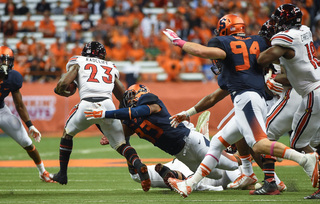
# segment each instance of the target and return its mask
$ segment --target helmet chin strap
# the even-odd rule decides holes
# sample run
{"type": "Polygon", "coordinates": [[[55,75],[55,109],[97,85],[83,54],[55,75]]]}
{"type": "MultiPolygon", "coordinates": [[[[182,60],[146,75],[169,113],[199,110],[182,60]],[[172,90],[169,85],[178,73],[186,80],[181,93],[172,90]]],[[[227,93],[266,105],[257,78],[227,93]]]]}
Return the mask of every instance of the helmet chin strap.
{"type": "Polygon", "coordinates": [[[6,76],[7,74],[8,76],[8,65],[1,65],[1,71],[2,69],[6,76]]]}

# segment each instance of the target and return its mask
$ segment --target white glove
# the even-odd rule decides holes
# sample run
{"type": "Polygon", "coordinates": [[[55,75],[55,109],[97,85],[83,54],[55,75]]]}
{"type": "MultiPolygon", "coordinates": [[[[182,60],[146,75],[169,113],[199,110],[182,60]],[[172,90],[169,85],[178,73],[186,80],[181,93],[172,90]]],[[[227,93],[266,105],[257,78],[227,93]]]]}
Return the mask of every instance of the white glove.
{"type": "Polygon", "coordinates": [[[179,124],[180,123],[183,121],[188,120],[186,121],[190,121],[190,117],[188,113],[186,112],[188,111],[182,111],[182,112],[172,116],[168,119],[172,120],[170,121],[171,127],[172,127],[176,128],[179,124]]]}
{"type": "Polygon", "coordinates": [[[87,120],[96,119],[104,119],[105,117],[105,112],[106,110],[101,107],[101,104],[97,103],[95,103],[93,104],[95,108],[89,108],[84,112],[85,114],[85,116],[87,120]]]}
{"type": "Polygon", "coordinates": [[[29,127],[29,135],[33,137],[36,142],[40,142],[41,140],[41,134],[33,125],[29,127]]]}
{"type": "Polygon", "coordinates": [[[182,48],[183,46],[186,42],[187,41],[182,40],[175,32],[170,29],[167,29],[162,32],[169,38],[173,45],[174,45],[178,46],[182,48]]]}
{"type": "Polygon", "coordinates": [[[282,84],[275,81],[274,80],[273,78],[268,78],[270,79],[267,79],[266,83],[269,90],[276,95],[278,95],[282,93],[284,89],[282,84]]]}

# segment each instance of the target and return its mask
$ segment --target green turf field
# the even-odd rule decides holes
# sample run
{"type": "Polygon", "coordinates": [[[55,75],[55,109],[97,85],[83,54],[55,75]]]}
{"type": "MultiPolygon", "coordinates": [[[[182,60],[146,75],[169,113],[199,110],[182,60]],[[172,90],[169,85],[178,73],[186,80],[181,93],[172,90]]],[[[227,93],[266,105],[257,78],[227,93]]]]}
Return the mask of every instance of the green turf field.
{"type": "MultiPolygon", "coordinates": [[[[82,168],[78,167],[70,167],[68,171],[69,180],[67,185],[53,184],[41,182],[38,177],[38,172],[35,168],[0,168],[0,203],[49,203],[62,203],[64,204],[75,203],[160,203],[164,204],[169,203],[265,203],[298,203],[296,202],[320,203],[320,200],[305,200],[302,198],[316,191],[311,187],[311,183],[301,167],[297,166],[291,167],[277,167],[276,170],[280,178],[284,181],[288,188],[288,190],[280,195],[274,196],[255,196],[249,195],[249,191],[243,190],[227,190],[220,192],[193,192],[189,197],[184,199],[174,192],[167,189],[151,188],[149,192],[143,192],[139,183],[132,181],[125,167],[82,168]]],[[[71,159],[118,158],[123,158],[108,146],[102,146],[99,144],[100,136],[98,137],[79,137],[74,139],[74,146],[71,159]]],[[[29,160],[28,156],[22,148],[17,145],[11,138],[5,137],[0,137],[0,160],[29,160]]],[[[43,160],[47,160],[58,159],[60,138],[46,138],[44,135],[41,143],[35,143],[41,155],[43,160]]],[[[130,142],[136,149],[141,158],[171,158],[171,156],[166,154],[155,148],[149,143],[135,137],[133,137],[130,142]]],[[[254,167],[255,172],[260,181],[264,180],[260,169],[254,167]]],[[[59,169],[55,167],[46,167],[49,172],[56,173],[59,169]]],[[[282,140],[287,143],[287,136],[282,140]]]]}

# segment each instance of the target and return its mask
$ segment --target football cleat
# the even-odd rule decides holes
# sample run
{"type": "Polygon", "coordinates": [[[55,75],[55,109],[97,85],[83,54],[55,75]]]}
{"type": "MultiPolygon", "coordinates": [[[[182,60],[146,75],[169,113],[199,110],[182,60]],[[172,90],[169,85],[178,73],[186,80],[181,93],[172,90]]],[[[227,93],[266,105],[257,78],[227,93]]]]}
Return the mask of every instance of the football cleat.
{"type": "Polygon", "coordinates": [[[255,174],[253,172],[250,176],[244,175],[246,174],[241,174],[233,183],[229,183],[227,186],[228,189],[246,189],[248,186],[253,185],[258,181],[258,180],[255,174]]]}
{"type": "Polygon", "coordinates": [[[161,164],[162,163],[158,163],[155,167],[155,171],[162,177],[165,184],[171,189],[172,189],[168,182],[168,178],[175,178],[183,180],[187,178],[179,171],[172,170],[166,166],[161,164]]]}
{"type": "Polygon", "coordinates": [[[279,195],[280,193],[280,192],[274,178],[270,178],[265,180],[263,186],[259,188],[256,190],[252,190],[249,192],[251,196],[252,195],[279,195]]]}
{"type": "Polygon", "coordinates": [[[148,173],[148,169],[146,165],[145,164],[141,164],[141,165],[137,170],[137,172],[139,176],[141,183],[142,188],[145,192],[149,191],[149,190],[151,186],[151,181],[148,173]]]}
{"type": "Polygon", "coordinates": [[[314,188],[317,187],[319,178],[319,166],[318,168],[319,161],[319,157],[317,153],[315,152],[313,153],[304,154],[307,160],[307,162],[303,165],[304,170],[311,179],[312,185],[314,188]]]}
{"type": "Polygon", "coordinates": [[[282,192],[287,190],[287,188],[283,181],[282,181],[278,184],[277,185],[278,189],[281,193],[282,192]]]}
{"type": "Polygon", "coordinates": [[[48,183],[56,183],[56,181],[52,180],[53,176],[53,174],[48,173],[50,172],[45,171],[41,174],[39,174],[40,180],[41,180],[48,183]]]}
{"type": "Polygon", "coordinates": [[[188,180],[181,180],[174,178],[169,178],[168,181],[173,190],[178,193],[184,198],[188,197],[191,193],[193,189],[192,188],[192,187],[186,184],[186,181],[188,180]]]}
{"type": "Polygon", "coordinates": [[[106,136],[102,136],[101,141],[100,139],[100,144],[103,145],[108,145],[109,143],[109,141],[107,137],[106,136]]]}
{"type": "Polygon", "coordinates": [[[63,174],[59,171],[57,174],[54,174],[52,180],[53,180],[63,185],[66,185],[68,183],[68,179],[66,173],[65,175],[61,175],[63,174]]]}
{"type": "Polygon", "coordinates": [[[316,191],[311,195],[304,197],[304,199],[320,199],[320,189],[319,189],[316,191]]]}

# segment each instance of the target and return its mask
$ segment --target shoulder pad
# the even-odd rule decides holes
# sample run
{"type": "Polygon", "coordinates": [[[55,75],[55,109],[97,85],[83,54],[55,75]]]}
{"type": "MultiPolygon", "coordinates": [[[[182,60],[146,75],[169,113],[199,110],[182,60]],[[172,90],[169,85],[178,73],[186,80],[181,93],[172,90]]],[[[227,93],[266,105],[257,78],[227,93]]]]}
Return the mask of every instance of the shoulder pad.
{"type": "Polygon", "coordinates": [[[282,32],[275,34],[271,39],[271,45],[277,45],[285,47],[289,47],[293,45],[294,38],[289,34],[291,33],[286,32],[282,32]]]}
{"type": "Polygon", "coordinates": [[[8,79],[8,80],[12,80],[11,81],[12,84],[10,85],[14,86],[10,88],[14,91],[15,91],[21,88],[22,87],[23,79],[22,75],[18,72],[14,70],[12,70],[9,72],[8,79]]]}
{"type": "Polygon", "coordinates": [[[139,99],[137,103],[137,105],[142,105],[153,104],[157,103],[158,99],[159,98],[155,95],[151,93],[147,93],[147,94],[142,95],[139,99]]]}

